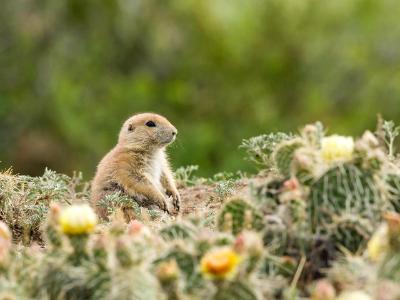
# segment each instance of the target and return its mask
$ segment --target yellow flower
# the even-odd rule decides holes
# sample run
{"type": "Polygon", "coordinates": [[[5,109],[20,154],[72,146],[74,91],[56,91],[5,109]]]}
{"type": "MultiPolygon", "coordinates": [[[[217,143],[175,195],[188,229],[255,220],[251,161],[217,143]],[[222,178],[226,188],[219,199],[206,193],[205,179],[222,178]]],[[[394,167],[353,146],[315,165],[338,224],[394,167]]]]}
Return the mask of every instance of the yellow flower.
{"type": "Polygon", "coordinates": [[[97,223],[97,217],[91,208],[87,205],[73,205],[61,211],[59,219],[59,223],[62,231],[66,234],[70,235],[74,235],[87,234],[93,232],[94,229],[97,223]]]}
{"type": "Polygon", "coordinates": [[[209,252],[202,258],[201,263],[201,271],[206,277],[217,278],[230,278],[235,275],[236,271],[241,259],[239,255],[230,248],[220,248],[209,252]]]}
{"type": "Polygon", "coordinates": [[[352,159],[354,150],[354,141],[352,137],[347,137],[335,135],[323,138],[321,144],[321,153],[322,157],[325,161],[329,163],[341,161],[347,161],[352,159]]]}
{"type": "Polygon", "coordinates": [[[352,291],[350,292],[344,292],[336,299],[339,300],[372,300],[371,296],[370,296],[366,293],[363,291],[352,291]]]}
{"type": "Polygon", "coordinates": [[[388,232],[388,228],[387,224],[382,224],[378,229],[373,235],[369,241],[367,246],[367,250],[368,256],[371,260],[375,262],[379,260],[380,257],[388,250],[389,246],[388,232]]]}

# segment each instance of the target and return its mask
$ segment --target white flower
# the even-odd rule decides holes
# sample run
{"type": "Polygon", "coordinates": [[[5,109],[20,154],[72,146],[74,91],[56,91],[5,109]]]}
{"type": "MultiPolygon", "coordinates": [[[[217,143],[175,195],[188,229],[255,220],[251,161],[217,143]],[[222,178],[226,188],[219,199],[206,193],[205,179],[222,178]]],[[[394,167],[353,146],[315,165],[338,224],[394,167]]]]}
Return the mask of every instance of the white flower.
{"type": "Polygon", "coordinates": [[[350,292],[344,292],[336,299],[339,300],[372,300],[371,296],[370,296],[366,293],[363,291],[352,291],[350,292]]]}
{"type": "Polygon", "coordinates": [[[323,138],[321,142],[321,155],[324,161],[329,163],[336,162],[341,162],[350,160],[353,158],[354,148],[354,141],[352,137],[348,137],[336,135],[333,135],[328,137],[323,138]]]}

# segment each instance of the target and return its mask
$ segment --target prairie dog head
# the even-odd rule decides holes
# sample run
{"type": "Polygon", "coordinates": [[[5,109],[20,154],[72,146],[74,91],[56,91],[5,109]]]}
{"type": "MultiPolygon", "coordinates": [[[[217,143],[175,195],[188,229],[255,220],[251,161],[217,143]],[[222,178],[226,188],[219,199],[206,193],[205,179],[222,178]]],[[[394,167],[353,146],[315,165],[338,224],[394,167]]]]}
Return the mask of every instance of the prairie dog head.
{"type": "Polygon", "coordinates": [[[177,133],[177,129],[164,117],[160,115],[151,113],[144,113],[131,116],[123,125],[119,135],[119,144],[129,148],[144,149],[157,149],[162,148],[170,144],[175,140],[177,133]]]}

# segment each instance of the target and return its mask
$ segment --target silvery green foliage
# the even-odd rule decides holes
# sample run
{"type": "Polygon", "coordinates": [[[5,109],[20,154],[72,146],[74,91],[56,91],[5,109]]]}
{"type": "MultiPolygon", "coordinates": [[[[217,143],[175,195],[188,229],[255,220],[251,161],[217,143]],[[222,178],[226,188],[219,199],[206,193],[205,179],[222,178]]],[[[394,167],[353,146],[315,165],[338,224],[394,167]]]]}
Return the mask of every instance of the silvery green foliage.
{"type": "Polygon", "coordinates": [[[394,159],[395,155],[395,139],[399,136],[400,132],[400,126],[396,126],[394,122],[392,121],[385,121],[384,119],[382,126],[383,133],[383,137],[382,137],[388,150],[388,152],[389,158],[394,159]]]}
{"type": "Polygon", "coordinates": [[[244,139],[239,147],[246,151],[247,155],[247,159],[255,163],[259,166],[268,170],[272,168],[273,166],[272,154],[277,145],[284,141],[290,140],[295,136],[292,134],[288,134],[280,132],[276,133],[266,134],[247,139],[244,139]]]}
{"type": "Polygon", "coordinates": [[[227,179],[229,180],[224,180],[216,183],[214,190],[215,194],[216,194],[218,199],[222,201],[232,195],[235,191],[235,189],[237,185],[237,181],[233,179],[227,179]]]}
{"type": "Polygon", "coordinates": [[[197,182],[197,177],[194,176],[194,173],[199,170],[199,166],[195,165],[188,165],[190,166],[179,167],[175,172],[175,179],[177,183],[178,186],[184,187],[188,186],[193,185],[197,182]]]}
{"type": "Polygon", "coordinates": [[[13,230],[15,239],[24,239],[25,242],[29,242],[30,237],[39,235],[39,228],[45,219],[50,202],[55,202],[67,205],[77,201],[86,201],[88,197],[88,184],[82,182],[82,176],[79,172],[72,177],[46,169],[44,175],[37,177],[14,175],[9,172],[0,173],[0,200],[0,218],[13,230]]]}

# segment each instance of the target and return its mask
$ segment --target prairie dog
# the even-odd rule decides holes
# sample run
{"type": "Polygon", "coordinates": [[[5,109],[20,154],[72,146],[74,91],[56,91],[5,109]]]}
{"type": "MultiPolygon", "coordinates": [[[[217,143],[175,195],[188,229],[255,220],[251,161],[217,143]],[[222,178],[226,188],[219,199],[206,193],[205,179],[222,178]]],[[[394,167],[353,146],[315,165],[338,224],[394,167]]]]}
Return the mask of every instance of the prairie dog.
{"type": "Polygon", "coordinates": [[[123,125],[119,135],[119,139],[117,145],[102,159],[97,168],[96,174],[92,183],[91,201],[96,210],[101,217],[106,217],[106,211],[97,205],[102,198],[108,194],[120,191],[130,197],[140,205],[148,207],[154,205],[169,213],[173,212],[168,202],[170,196],[172,199],[172,206],[176,212],[179,211],[180,196],[175,184],[174,177],[169,164],[165,149],[170,144],[175,140],[177,133],[177,129],[163,116],[151,113],[144,113],[135,115],[128,119],[123,125]]]}

